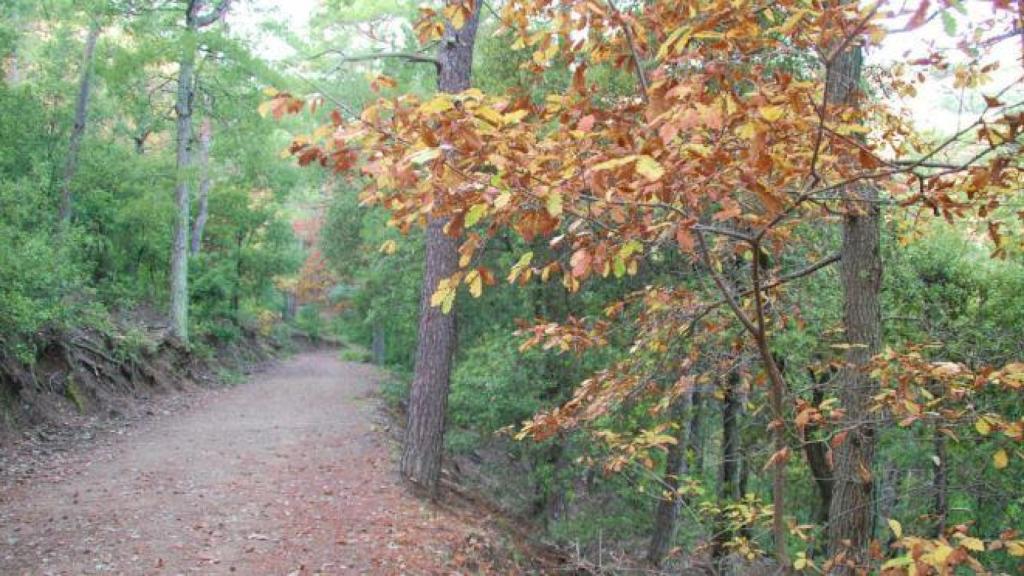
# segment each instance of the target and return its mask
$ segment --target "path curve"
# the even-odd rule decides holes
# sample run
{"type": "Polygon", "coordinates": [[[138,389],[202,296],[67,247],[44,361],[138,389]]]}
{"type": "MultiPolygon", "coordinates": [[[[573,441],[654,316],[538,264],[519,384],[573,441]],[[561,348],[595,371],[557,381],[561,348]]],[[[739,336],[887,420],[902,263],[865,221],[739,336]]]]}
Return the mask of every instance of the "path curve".
{"type": "Polygon", "coordinates": [[[375,395],[377,375],[371,366],[341,362],[333,350],[300,354],[234,388],[204,393],[200,407],[144,424],[130,435],[78,454],[60,475],[40,475],[0,492],[0,574],[143,574],[166,575],[189,574],[291,575],[334,574],[450,574],[454,548],[473,536],[445,513],[406,494],[394,473],[393,447],[383,434],[375,395]]]}

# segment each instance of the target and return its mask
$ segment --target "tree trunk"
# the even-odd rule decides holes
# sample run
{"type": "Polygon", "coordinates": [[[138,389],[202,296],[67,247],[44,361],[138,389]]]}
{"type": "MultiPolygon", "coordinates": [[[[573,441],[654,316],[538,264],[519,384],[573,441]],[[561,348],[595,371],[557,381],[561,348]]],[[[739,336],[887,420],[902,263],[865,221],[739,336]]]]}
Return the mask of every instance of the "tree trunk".
{"type": "Polygon", "coordinates": [[[198,192],[198,211],[192,232],[191,245],[191,254],[196,255],[200,254],[203,233],[208,217],[208,199],[211,186],[211,181],[209,162],[212,139],[212,123],[210,118],[204,118],[200,126],[199,138],[198,163],[200,174],[200,180],[198,192]]]}
{"type": "Polygon", "coordinates": [[[371,348],[372,360],[375,365],[381,366],[385,363],[386,355],[386,345],[384,328],[379,319],[375,319],[372,326],[372,333],[371,348]]]}
{"type": "MultiPolygon", "coordinates": [[[[431,297],[441,280],[451,276],[458,268],[458,241],[444,233],[446,219],[429,218],[425,241],[426,262],[424,279],[421,291],[419,328],[414,374],[410,392],[408,422],[400,467],[402,476],[408,481],[424,489],[431,495],[436,495],[441,469],[446,410],[452,359],[456,344],[456,319],[454,311],[447,314],[430,304],[431,297]]],[[[482,2],[478,0],[471,16],[458,31],[448,26],[438,52],[438,91],[457,94],[469,88],[475,37],[482,2]]]]}
{"type": "MultiPolygon", "coordinates": [[[[802,439],[805,455],[819,494],[819,504],[816,514],[815,522],[823,526],[827,525],[831,505],[833,485],[833,471],[828,459],[828,444],[823,440],[813,438],[818,426],[812,424],[805,427],[802,439]]],[[[824,398],[824,382],[819,375],[809,370],[813,384],[812,393],[812,402],[815,408],[819,407],[824,398]]]]}
{"type": "MultiPolygon", "coordinates": [[[[739,390],[739,376],[734,371],[727,378],[722,410],[722,455],[720,472],[718,501],[721,509],[730,502],[738,500],[741,495],[739,491],[740,477],[740,439],[738,422],[742,406],[739,390]]],[[[719,517],[716,522],[712,551],[713,558],[720,559],[726,555],[726,545],[732,538],[734,534],[726,527],[724,518],[719,517]]]]}
{"type": "Polygon", "coordinates": [[[948,503],[948,469],[946,443],[946,436],[936,427],[933,434],[935,453],[933,487],[935,493],[934,497],[935,537],[940,538],[945,534],[949,508],[948,503]]]}
{"type": "Polygon", "coordinates": [[[194,42],[198,30],[215,22],[222,17],[228,8],[231,0],[221,0],[217,7],[205,15],[199,15],[205,3],[203,0],[189,0],[186,9],[186,23],[185,38],[179,63],[179,74],[175,107],[177,143],[176,150],[176,175],[175,196],[176,216],[172,241],[170,305],[171,311],[171,333],[183,343],[188,345],[188,250],[190,219],[190,198],[189,183],[192,164],[191,151],[193,102],[194,96],[193,85],[196,48],[194,42]]]}
{"type": "Polygon", "coordinates": [[[703,412],[703,397],[698,387],[693,390],[691,401],[692,405],[692,414],[689,425],[689,445],[693,455],[693,463],[691,472],[691,476],[698,478],[703,478],[704,454],[704,444],[702,424],[703,412]]]}
{"type": "Polygon", "coordinates": [[[660,566],[675,540],[678,530],[678,518],[685,499],[678,492],[681,479],[689,474],[687,453],[690,442],[689,436],[691,412],[694,392],[690,391],[679,397],[673,409],[672,419],[678,424],[675,436],[676,443],[669,446],[664,479],[664,490],[672,493],[661,497],[656,508],[653,533],[648,550],[647,560],[654,567],[660,566]]]}
{"type": "MultiPolygon", "coordinates": [[[[178,84],[175,108],[177,121],[176,174],[175,197],[176,214],[172,245],[171,266],[171,332],[184,343],[188,343],[188,255],[187,248],[190,213],[189,171],[191,167],[191,152],[193,97],[193,80],[195,61],[195,50],[189,37],[180,58],[178,84]]],[[[190,38],[197,30],[195,23],[197,5],[190,3],[186,19],[187,25],[186,33],[190,38]]]]}
{"type": "MultiPolygon", "coordinates": [[[[877,189],[870,185],[858,184],[846,188],[847,206],[843,221],[843,238],[841,252],[841,280],[844,298],[844,321],[846,342],[850,345],[846,352],[844,362],[835,379],[839,400],[845,412],[846,439],[834,449],[834,480],[829,529],[829,552],[834,557],[844,554],[844,561],[838,563],[833,574],[851,574],[866,562],[866,548],[871,535],[873,488],[873,464],[876,440],[870,405],[878,385],[867,373],[868,364],[880,348],[882,330],[880,304],[882,269],[880,250],[880,218],[877,189]]],[[[862,56],[860,47],[854,45],[836,59],[832,67],[829,83],[830,102],[853,104],[861,72],[862,56]]]]}
{"type": "Polygon", "coordinates": [[[297,310],[297,299],[295,293],[290,291],[284,291],[284,299],[282,311],[282,320],[285,322],[291,322],[295,319],[297,310]]]}
{"type": "Polygon", "coordinates": [[[80,74],[79,88],[76,103],[74,121],[64,168],[61,190],[59,216],[61,223],[65,226],[70,223],[72,211],[72,199],[71,184],[77,169],[80,148],[86,127],[89,101],[92,87],[92,76],[95,47],[101,32],[101,28],[97,22],[93,22],[90,26],[85,44],[80,74]]]}

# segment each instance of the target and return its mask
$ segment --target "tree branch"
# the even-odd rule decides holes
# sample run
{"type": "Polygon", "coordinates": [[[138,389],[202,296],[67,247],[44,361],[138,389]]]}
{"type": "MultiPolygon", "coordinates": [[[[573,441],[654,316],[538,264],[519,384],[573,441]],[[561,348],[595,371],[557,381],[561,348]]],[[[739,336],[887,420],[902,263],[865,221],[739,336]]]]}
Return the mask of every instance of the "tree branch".
{"type": "Polygon", "coordinates": [[[435,58],[414,53],[388,52],[384,53],[379,53],[351,56],[343,56],[339,62],[358,62],[385,59],[398,59],[416,63],[427,63],[431,64],[440,72],[441,65],[439,60],[435,58]]]}
{"type": "Polygon", "coordinates": [[[716,285],[725,298],[726,302],[748,332],[756,338],[759,333],[758,329],[747,316],[738,303],[720,273],[716,270],[712,261],[710,252],[705,241],[703,232],[699,229],[695,229],[701,254],[709,270],[716,285]]]}
{"type": "Polygon", "coordinates": [[[221,0],[217,6],[209,13],[204,16],[196,15],[196,24],[197,28],[203,28],[212,24],[222,18],[230,6],[232,0],[221,0]]]}

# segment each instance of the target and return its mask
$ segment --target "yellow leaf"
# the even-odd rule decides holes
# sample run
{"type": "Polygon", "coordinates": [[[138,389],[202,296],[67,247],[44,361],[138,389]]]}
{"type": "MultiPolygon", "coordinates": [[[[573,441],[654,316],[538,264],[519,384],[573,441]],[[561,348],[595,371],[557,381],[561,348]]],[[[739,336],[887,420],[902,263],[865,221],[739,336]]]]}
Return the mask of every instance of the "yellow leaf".
{"type": "Polygon", "coordinates": [[[888,524],[893,533],[897,539],[902,538],[902,526],[897,520],[893,519],[888,519],[888,524]]]}
{"type": "Polygon", "coordinates": [[[776,106],[766,106],[759,108],[759,112],[762,118],[769,122],[774,122],[780,119],[784,113],[784,108],[780,106],[776,106]]]}
{"type": "Polygon", "coordinates": [[[597,171],[615,169],[636,161],[638,157],[634,155],[624,156],[625,157],[614,158],[600,163],[594,166],[593,170],[597,171]]]}
{"type": "Polygon", "coordinates": [[[393,240],[386,240],[380,247],[379,252],[389,255],[394,254],[397,250],[397,243],[393,240]]]}
{"type": "Polygon", "coordinates": [[[439,95],[431,100],[423,104],[419,108],[419,112],[423,114],[436,114],[450,110],[454,107],[450,99],[447,95],[439,95]]]}
{"type": "Polygon", "coordinates": [[[926,562],[930,559],[932,566],[944,566],[949,556],[953,553],[953,549],[949,546],[944,544],[938,544],[930,554],[926,554],[923,558],[926,562]]]}
{"type": "Polygon", "coordinates": [[[278,95],[279,91],[269,85],[268,87],[264,88],[262,92],[266,97],[272,98],[278,95]]]}
{"type": "Polygon", "coordinates": [[[993,463],[996,469],[1003,469],[1007,467],[1009,462],[1008,455],[1005,450],[1001,449],[993,454],[993,463]]]}
{"type": "Polygon", "coordinates": [[[474,298],[478,298],[481,296],[483,287],[483,280],[478,270],[472,270],[467,275],[464,282],[469,286],[470,293],[474,298]]]}
{"type": "Polygon", "coordinates": [[[1020,557],[1024,555],[1024,540],[1019,540],[1015,541],[1008,541],[1005,543],[1008,553],[1012,556],[1020,557]]]}
{"type": "Polygon", "coordinates": [[[442,279],[439,283],[437,288],[431,297],[430,303],[432,307],[440,307],[443,313],[447,314],[451,311],[455,296],[455,287],[457,287],[457,281],[454,286],[448,279],[442,279]]]}
{"type": "Polygon", "coordinates": [[[521,109],[503,115],[503,123],[507,125],[515,124],[519,122],[528,115],[528,110],[521,109]]]}
{"type": "Polygon", "coordinates": [[[487,106],[482,106],[476,110],[476,115],[492,124],[500,126],[503,122],[503,118],[502,114],[487,106]]]}
{"type": "Polygon", "coordinates": [[[554,217],[557,217],[561,215],[563,211],[563,199],[561,193],[557,192],[552,192],[547,196],[546,207],[549,214],[554,217]]]}
{"type": "Polygon", "coordinates": [[[274,104],[275,103],[271,100],[260,103],[257,110],[260,116],[266,118],[269,114],[274,104]]]}
{"type": "Polygon", "coordinates": [[[991,426],[985,417],[980,417],[975,423],[975,427],[979,434],[983,436],[988,436],[991,432],[991,426]]]}
{"type": "Polygon", "coordinates": [[[523,254],[517,263],[513,266],[507,279],[509,283],[514,283],[522,273],[528,269],[533,257],[533,252],[531,251],[523,254]]]}
{"type": "Polygon", "coordinates": [[[980,552],[985,550],[984,543],[980,539],[971,537],[966,537],[960,540],[960,545],[969,550],[980,552]]]}
{"type": "Polygon", "coordinates": [[[749,140],[754,138],[756,134],[756,128],[753,122],[747,122],[737,128],[736,134],[741,138],[749,140]]]}
{"type": "Polygon", "coordinates": [[[664,168],[653,158],[647,155],[643,155],[638,158],[636,166],[637,172],[650,181],[658,181],[664,174],[664,168]]]}

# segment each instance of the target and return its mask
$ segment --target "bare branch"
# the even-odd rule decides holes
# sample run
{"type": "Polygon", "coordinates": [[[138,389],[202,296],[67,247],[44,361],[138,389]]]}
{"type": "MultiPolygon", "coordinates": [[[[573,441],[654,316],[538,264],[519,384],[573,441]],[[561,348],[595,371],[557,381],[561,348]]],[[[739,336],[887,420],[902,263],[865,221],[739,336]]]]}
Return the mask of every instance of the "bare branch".
{"type": "Polygon", "coordinates": [[[759,334],[758,328],[752,322],[740,306],[724,279],[714,266],[711,255],[701,230],[695,229],[701,254],[709,270],[716,285],[722,294],[730,308],[750,334],[757,338],[759,334]]]}
{"type": "Polygon", "coordinates": [[[341,63],[352,62],[359,62],[386,59],[397,59],[415,63],[423,63],[432,64],[439,73],[442,64],[435,58],[415,53],[393,52],[386,52],[352,56],[343,56],[340,60],[341,63]]]}

